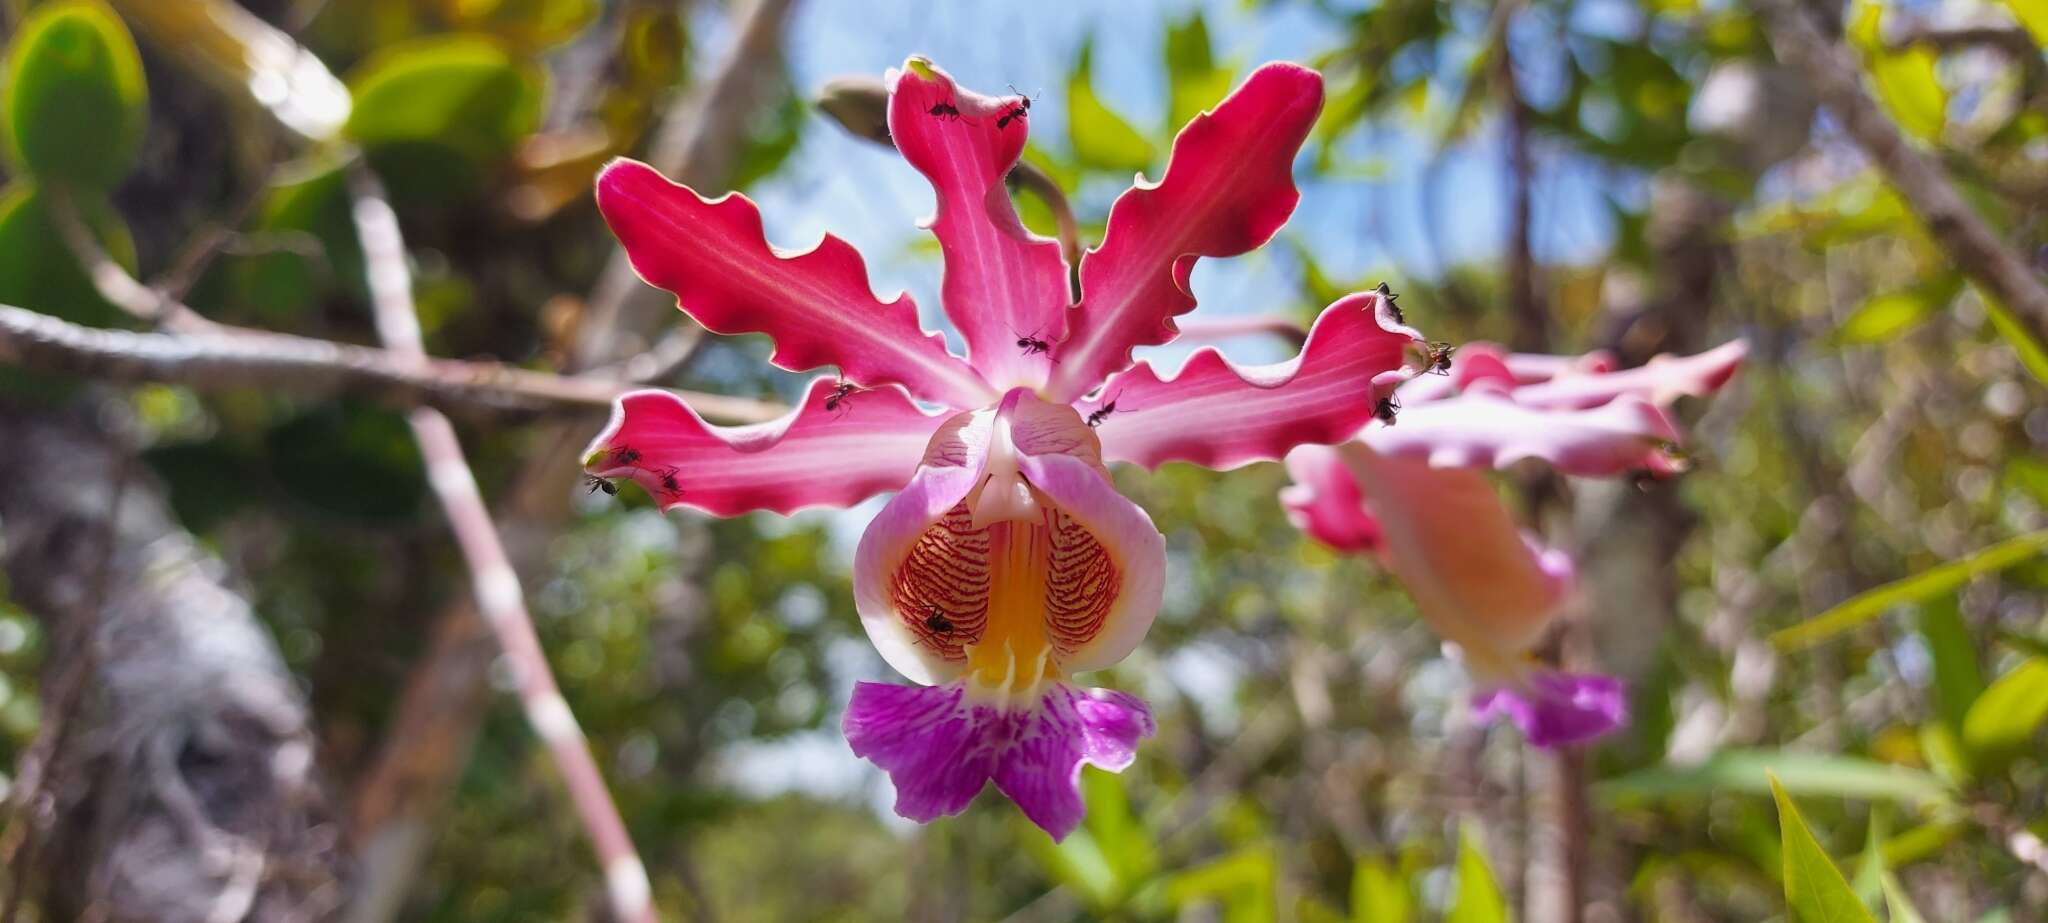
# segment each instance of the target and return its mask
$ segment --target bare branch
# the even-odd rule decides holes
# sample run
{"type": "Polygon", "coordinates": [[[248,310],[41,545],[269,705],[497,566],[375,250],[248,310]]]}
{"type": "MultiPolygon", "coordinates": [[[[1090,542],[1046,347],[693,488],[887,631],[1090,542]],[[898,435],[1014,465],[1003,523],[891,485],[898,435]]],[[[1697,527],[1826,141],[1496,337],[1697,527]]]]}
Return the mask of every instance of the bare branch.
{"type": "MultiPolygon", "coordinates": [[[[408,420],[428,469],[428,481],[439,500],[471,573],[476,603],[509,665],[528,723],[547,748],[556,765],[603,870],[614,917],[628,923],[658,923],[648,876],[582,731],[551,672],[524,600],[523,590],[450,420],[431,406],[412,410],[408,420]]],[[[412,295],[412,280],[397,219],[373,173],[359,160],[349,172],[354,218],[365,259],[369,290],[379,336],[397,353],[419,367],[429,362],[412,295]]]]}
{"type": "MultiPolygon", "coordinates": [[[[402,404],[425,404],[462,411],[588,412],[603,409],[632,386],[618,381],[556,375],[497,363],[439,359],[413,363],[385,349],[213,325],[216,332],[165,334],[87,327],[20,307],[0,304],[0,362],[47,372],[82,375],[117,382],[154,382],[180,384],[204,390],[255,387],[315,395],[338,390],[372,395],[402,404]]],[[[744,424],[772,419],[787,410],[773,403],[697,392],[676,392],[709,420],[744,424]]]]}
{"type": "Polygon", "coordinates": [[[1963,199],[1941,166],[1927,153],[1914,147],[1861,86],[1859,67],[1844,47],[1824,36],[1798,0],[1750,0],[1771,26],[1766,30],[1780,59],[1803,75],[1824,104],[1834,114],[1850,137],[1874,160],[1935,239],[1963,271],[1989,295],[2018,315],[2036,339],[2048,343],[2048,290],[2021,255],[2015,253],[1963,199]]]}

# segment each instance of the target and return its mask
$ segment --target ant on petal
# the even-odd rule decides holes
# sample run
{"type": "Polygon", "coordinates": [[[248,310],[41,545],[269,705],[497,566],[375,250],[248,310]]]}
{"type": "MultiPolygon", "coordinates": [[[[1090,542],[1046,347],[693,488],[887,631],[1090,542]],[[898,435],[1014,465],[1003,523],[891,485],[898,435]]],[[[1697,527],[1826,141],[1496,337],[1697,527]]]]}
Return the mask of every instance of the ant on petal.
{"type": "Polygon", "coordinates": [[[1427,364],[1425,370],[1426,374],[1443,375],[1448,375],[1452,367],[1452,358],[1457,348],[1446,342],[1429,342],[1426,347],[1427,364]]]}
{"type": "Polygon", "coordinates": [[[928,109],[928,114],[943,120],[958,121],[962,119],[962,115],[956,105],[950,102],[939,102],[928,109]]]}
{"type": "Polygon", "coordinates": [[[641,453],[636,449],[624,445],[611,450],[611,458],[617,465],[633,465],[641,459],[641,453]]]}
{"type": "Polygon", "coordinates": [[[1400,402],[1394,397],[1390,395],[1379,399],[1375,404],[1374,411],[1374,418],[1386,425],[1391,426],[1395,424],[1397,413],[1400,409],[1400,402]]]}
{"type": "Polygon", "coordinates": [[[1376,287],[1376,292],[1381,296],[1397,323],[1405,324],[1405,318],[1397,303],[1398,295],[1392,291],[1388,283],[1382,280],[1376,287]]]}
{"type": "Polygon", "coordinates": [[[677,477],[679,470],[676,466],[669,466],[655,473],[666,495],[672,499],[680,497],[683,493],[677,477]]]}
{"type": "Polygon", "coordinates": [[[601,490],[609,496],[616,496],[619,490],[618,486],[610,480],[586,473],[582,477],[583,483],[587,486],[587,493],[594,493],[601,490]]]}
{"type": "Polygon", "coordinates": [[[1006,128],[1011,121],[1023,121],[1032,105],[1033,99],[1023,94],[1012,85],[1010,89],[1017,94],[1017,102],[1006,109],[996,122],[999,130],[1006,128]]]}
{"type": "Polygon", "coordinates": [[[923,620],[924,627],[935,635],[950,635],[956,627],[939,606],[932,605],[923,620]]]}
{"type": "Polygon", "coordinates": [[[1120,393],[1117,397],[1113,397],[1107,402],[1088,414],[1086,418],[1086,425],[1092,428],[1099,426],[1113,413],[1117,411],[1117,405],[1120,393]]]}
{"type": "Polygon", "coordinates": [[[826,397],[823,403],[823,409],[836,415],[842,416],[851,409],[851,398],[854,394],[863,392],[869,389],[862,388],[851,382],[841,380],[835,386],[832,393],[826,397]]]}
{"type": "Polygon", "coordinates": [[[1015,345],[1023,351],[1024,355],[1049,354],[1051,344],[1045,340],[1038,337],[1038,331],[1034,331],[1030,336],[1019,334],[1015,345]]]}

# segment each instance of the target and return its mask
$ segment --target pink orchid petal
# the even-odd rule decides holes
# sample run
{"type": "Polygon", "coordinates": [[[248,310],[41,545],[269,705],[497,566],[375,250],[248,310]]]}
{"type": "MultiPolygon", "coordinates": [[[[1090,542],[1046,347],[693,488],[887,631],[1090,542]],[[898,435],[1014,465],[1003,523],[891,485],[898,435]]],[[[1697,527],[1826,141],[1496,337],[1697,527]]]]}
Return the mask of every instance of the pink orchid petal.
{"type": "Polygon", "coordinates": [[[1298,444],[1340,442],[1372,420],[1377,399],[1413,373],[1405,367],[1408,345],[1421,339],[1414,331],[1393,321],[1383,297],[1371,292],[1348,296],[1327,308],[1312,327],[1301,354],[1286,363],[1239,369],[1212,347],[1195,352],[1176,376],[1163,380],[1147,361],[1113,377],[1081,410],[1092,413],[1113,401],[1117,407],[1098,424],[1106,459],[1155,467],[1169,461],[1187,461],[1217,470],[1254,462],[1277,460],[1298,444]]]}
{"type": "Polygon", "coordinates": [[[1043,385],[1050,365],[1049,354],[1016,346],[1021,337],[1049,337],[1068,303],[1067,270],[1058,242],[1031,234],[1020,222],[1004,181],[1024,147],[1029,117],[1004,117],[1017,110],[1018,97],[992,98],[957,87],[949,74],[925,61],[913,57],[902,71],[891,71],[890,133],[900,153],[933,183],[938,208],[929,225],[940,244],[944,265],[942,300],[948,315],[967,341],[969,361],[996,390],[1043,385]]]}
{"type": "Polygon", "coordinates": [[[1071,834],[1086,814],[1078,783],[1084,764],[1119,773],[1133,762],[1137,743],[1157,730],[1148,707],[1133,695],[1106,689],[1080,689],[1061,683],[1052,684],[1039,696],[1019,706],[979,697],[963,682],[924,688],[862,681],[856,687],[842,726],[852,751],[887,771],[897,790],[896,813],[920,823],[962,812],[990,780],[1056,842],[1071,834]]]}
{"type": "Polygon", "coordinates": [[[1157,614],[1163,595],[1166,560],[1164,538],[1145,511],[1118,492],[1104,471],[1071,454],[1022,455],[1018,465],[1032,487],[1046,496],[1100,545],[1101,555],[1087,555],[1077,548],[1055,548],[1053,577],[1047,593],[1049,632],[1071,636],[1082,643],[1063,646],[1056,663],[1070,674],[1106,668],[1124,659],[1140,643],[1157,614]],[[1106,611],[1099,611],[1089,603],[1108,594],[1112,602],[1106,611]],[[1115,580],[1111,586],[1097,586],[1100,580],[1115,580]],[[1066,623],[1084,621],[1088,624],[1069,627],[1066,623]]]}
{"type": "MultiPolygon", "coordinates": [[[[1659,355],[1638,368],[1616,371],[1587,371],[1587,364],[1555,370],[1546,380],[1514,388],[1513,400],[1526,406],[1552,408],[1582,408],[1598,406],[1623,395],[1634,395],[1662,408],[1684,396],[1706,396],[1720,389],[1734,374],[1747,356],[1747,342],[1738,339],[1693,356],[1659,355]]],[[[1509,355],[1504,363],[1521,378],[1536,369],[1529,360],[1543,357],[1509,355]]]]}
{"type": "Polygon", "coordinates": [[[1513,675],[1524,654],[1537,644],[1568,598],[1569,581],[1560,579],[1560,564],[1541,548],[1531,546],[1485,475],[1471,469],[1432,467],[1427,460],[1383,454],[1356,442],[1338,448],[1382,530],[1381,559],[1412,597],[1425,620],[1442,638],[1459,646],[1476,675],[1513,675]]]}
{"type": "Polygon", "coordinates": [[[898,383],[919,398],[957,408],[984,405],[996,395],[972,368],[946,351],[943,336],[920,329],[915,306],[905,294],[886,304],[874,297],[861,256],[846,242],[828,233],[813,250],[788,254],[766,243],[759,211],[749,199],[736,193],[708,201],[688,188],[671,182],[644,163],[621,159],[607,166],[597,179],[597,205],[643,279],[678,295],[678,306],[713,333],[767,333],[776,341],[772,362],[791,371],[834,365],[849,380],[871,388],[898,383]]]}
{"type": "Polygon", "coordinates": [[[1360,553],[1379,550],[1383,538],[1379,523],[1366,508],[1364,494],[1336,448],[1320,445],[1303,445],[1290,452],[1283,461],[1293,483],[1281,491],[1280,498],[1291,523],[1317,541],[1339,552],[1360,553]]]}
{"type": "Polygon", "coordinates": [[[1133,347],[1167,343],[1178,333],[1172,318],[1195,307],[1187,282],[1197,257],[1225,257],[1245,253],[1265,243],[1289,217],[1300,197],[1292,178],[1292,163],[1324,103],[1322,81],[1317,72],[1287,62],[1264,65],[1212,111],[1196,117],[1177,136],[1164,178],[1155,185],[1140,181],[1113,204],[1101,246],[1085,255],[1081,264],[1082,302],[1067,315],[1067,329],[1054,350],[1055,368],[1045,392],[1050,400],[1071,401],[1130,364],[1133,347]]]}
{"type": "Polygon", "coordinates": [[[610,423],[584,453],[589,474],[604,478],[630,478],[654,496],[664,510],[687,505],[723,517],[759,509],[785,514],[813,506],[845,507],[904,484],[916,469],[919,455],[944,418],[922,412],[900,388],[888,387],[850,394],[833,410],[824,406],[837,390],[831,378],[815,380],[801,406],[779,419],[749,426],[724,427],[708,424],[675,395],[659,390],[634,391],[617,400],[610,423]]]}
{"type": "Polygon", "coordinates": [[[1574,674],[1545,670],[1533,670],[1515,684],[1481,690],[1473,695],[1474,714],[1482,722],[1504,717],[1516,725],[1534,747],[1556,749],[1587,742],[1615,730],[1628,721],[1627,697],[1622,684],[1616,677],[1599,674],[1574,674]]]}
{"type": "Polygon", "coordinates": [[[1448,399],[1402,405],[1395,425],[1372,424],[1358,438],[1379,454],[1422,460],[1438,468],[1506,467],[1525,459],[1541,459],[1564,473],[1585,476],[1609,476],[1632,471],[1667,475],[1680,467],[1666,449],[1679,438],[1675,427],[1665,413],[1641,397],[1626,393],[1599,407],[1585,410],[1543,410],[1523,405],[1514,398],[1527,391],[1508,392],[1488,387],[1448,399]]]}

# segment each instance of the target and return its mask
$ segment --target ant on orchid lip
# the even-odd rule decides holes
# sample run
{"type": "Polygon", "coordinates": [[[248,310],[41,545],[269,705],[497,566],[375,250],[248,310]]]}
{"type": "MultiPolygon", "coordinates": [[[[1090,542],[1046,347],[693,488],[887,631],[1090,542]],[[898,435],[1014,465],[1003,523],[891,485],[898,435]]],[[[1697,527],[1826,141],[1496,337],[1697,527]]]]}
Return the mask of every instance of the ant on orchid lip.
{"type": "Polygon", "coordinates": [[[1375,404],[1374,411],[1374,418],[1388,426],[1395,425],[1396,417],[1401,405],[1395,397],[1390,395],[1379,399],[1375,404]]]}
{"type": "Polygon", "coordinates": [[[1018,101],[1005,110],[996,123],[999,130],[1006,128],[1011,121],[1022,121],[1026,119],[1027,114],[1033,103],[1033,98],[1026,96],[1011,85],[1010,89],[1017,95],[1018,101]]]}
{"type": "Polygon", "coordinates": [[[950,635],[954,630],[956,626],[938,605],[929,606],[927,613],[922,621],[925,628],[935,635],[950,635]]]}

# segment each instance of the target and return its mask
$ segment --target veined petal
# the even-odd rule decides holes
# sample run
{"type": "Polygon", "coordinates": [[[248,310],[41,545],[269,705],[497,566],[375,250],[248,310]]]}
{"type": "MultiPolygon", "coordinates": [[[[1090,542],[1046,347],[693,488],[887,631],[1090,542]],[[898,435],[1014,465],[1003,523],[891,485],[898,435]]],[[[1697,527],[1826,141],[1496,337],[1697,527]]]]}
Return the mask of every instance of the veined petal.
{"type": "Polygon", "coordinates": [[[1526,653],[1536,645],[1571,594],[1569,571],[1557,558],[1527,540],[1483,473],[1465,468],[1433,468],[1427,460],[1382,454],[1363,444],[1351,443],[1337,449],[1362,491],[1383,533],[1381,560],[1407,590],[1426,621],[1444,639],[1458,645],[1476,675],[1514,676],[1526,653]]]}
{"type": "Polygon", "coordinates": [[[855,562],[855,597],[865,628],[886,660],[913,681],[929,684],[965,677],[1007,695],[1025,695],[1067,673],[1105,667],[1130,651],[1155,615],[1163,588],[1164,541],[1143,511],[1116,493],[1103,467],[1095,435],[1072,408],[1044,402],[1018,388],[993,409],[958,415],[934,435],[923,466],[864,533],[855,562]]]}
{"type": "Polygon", "coordinates": [[[671,182],[645,163],[621,159],[609,164],[597,179],[597,205],[643,279],[677,295],[679,307],[711,331],[724,334],[765,332],[775,340],[774,363],[791,371],[834,365],[849,380],[871,388],[898,383],[920,398],[958,408],[981,406],[996,396],[972,368],[946,351],[943,336],[920,329],[914,304],[905,294],[886,304],[874,297],[861,256],[846,242],[828,233],[813,250],[788,254],[766,243],[759,211],[751,201],[737,193],[708,201],[689,188],[671,182]]]}
{"type": "Polygon", "coordinates": [[[1549,749],[1571,746],[1605,735],[1628,721],[1627,696],[1619,679],[1601,674],[1573,674],[1533,668],[1509,683],[1480,690],[1472,696],[1474,712],[1482,722],[1505,716],[1518,727],[1533,746],[1549,749]]]}
{"type": "Polygon", "coordinates": [[[1522,404],[1516,399],[1529,389],[1510,393],[1489,385],[1453,398],[1403,405],[1395,425],[1374,424],[1365,428],[1357,438],[1380,454],[1424,461],[1438,468],[1506,467],[1524,459],[1537,458],[1570,475],[1609,476],[1631,471],[1668,475],[1682,466],[1668,450],[1680,437],[1667,415],[1642,397],[1624,393],[1603,405],[1585,410],[1539,409],[1522,404]]]}
{"type": "Polygon", "coordinates": [[[1084,763],[1118,773],[1133,763],[1137,741],[1152,735],[1156,728],[1147,706],[1134,696],[1107,689],[1081,689],[1062,683],[1050,683],[1038,697],[1017,702],[986,699],[965,681],[924,688],[864,682],[857,685],[842,726],[853,752],[887,770],[897,790],[896,812],[919,823],[961,812],[990,780],[1057,842],[1076,829],[1086,810],[1077,787],[1084,763]]]}
{"type": "Polygon", "coordinates": [[[844,507],[904,484],[916,470],[921,451],[945,419],[921,411],[900,388],[894,386],[845,394],[827,408],[839,390],[829,378],[815,380],[801,405],[778,420],[741,427],[711,426],[679,398],[667,391],[647,390],[625,394],[615,403],[611,421],[584,452],[586,471],[600,478],[630,478],[650,493],[664,510],[686,505],[723,517],[760,509],[786,514],[812,506],[844,507]]]}
{"type": "Polygon", "coordinates": [[[1050,400],[1066,403],[1086,393],[1110,375],[1129,366],[1133,347],[1166,343],[1178,333],[1172,318],[1195,307],[1188,283],[1196,258],[1235,256],[1264,244],[1288,218],[1300,197],[1292,178],[1292,161],[1323,106],[1321,75],[1295,64],[1275,63],[1262,66],[1213,110],[1195,118],[1177,135],[1163,180],[1153,184],[1140,180],[1113,204],[1101,246],[1085,255],[1080,265],[1082,300],[1067,316],[1067,327],[1052,353],[1057,363],[1045,392],[1050,400]]]}
{"type": "Polygon", "coordinates": [[[1047,352],[1017,347],[1019,339],[1052,337],[1068,303],[1067,270],[1058,242],[1031,234],[1019,220],[1004,181],[1023,149],[1030,124],[1017,97],[993,98],[959,88],[947,73],[921,58],[911,58],[902,71],[890,71],[889,133],[901,154],[933,183],[937,211],[928,224],[939,242],[944,262],[942,298],[946,312],[967,342],[969,361],[996,390],[1043,385],[1051,363],[1047,352]]]}
{"type": "Polygon", "coordinates": [[[1289,452],[1283,461],[1293,483],[1280,491],[1280,499],[1291,523],[1314,539],[1338,552],[1359,553],[1379,550],[1383,539],[1379,523],[1366,508],[1364,494],[1336,448],[1320,445],[1303,445],[1289,452]]]}
{"type": "Polygon", "coordinates": [[[1330,444],[1347,439],[1373,418],[1377,400],[1418,371],[1404,367],[1409,344],[1420,341],[1420,334],[1394,321],[1382,296],[1370,292],[1348,296],[1327,308],[1312,327],[1301,354],[1286,363],[1248,368],[1234,366],[1212,347],[1195,352],[1175,377],[1162,380],[1148,361],[1115,376],[1079,410],[1093,413],[1113,402],[1116,408],[1098,423],[1106,459],[1155,467],[1169,461],[1185,461],[1220,470],[1254,462],[1277,460],[1298,444],[1330,444]]]}

